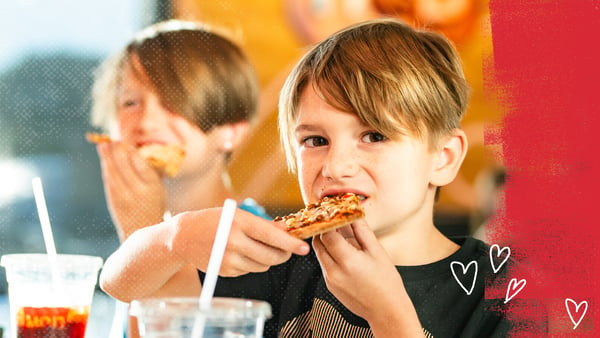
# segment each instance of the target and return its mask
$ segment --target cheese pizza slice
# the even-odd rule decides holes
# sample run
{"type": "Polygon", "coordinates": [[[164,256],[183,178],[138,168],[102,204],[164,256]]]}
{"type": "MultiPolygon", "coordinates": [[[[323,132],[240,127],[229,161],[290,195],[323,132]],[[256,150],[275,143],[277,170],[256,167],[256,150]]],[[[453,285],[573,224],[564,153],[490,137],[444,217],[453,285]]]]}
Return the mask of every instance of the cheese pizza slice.
{"type": "Polygon", "coordinates": [[[273,221],[283,221],[287,226],[287,231],[291,234],[299,238],[304,239],[348,225],[354,221],[364,217],[364,211],[360,205],[360,201],[357,195],[352,193],[341,193],[334,196],[327,196],[315,203],[312,203],[297,212],[284,216],[278,216],[273,221]]]}
{"type": "MultiPolygon", "coordinates": [[[[174,145],[154,143],[138,146],[139,155],[150,165],[167,176],[172,177],[176,176],[179,171],[185,156],[185,152],[181,147],[174,145]]],[[[86,139],[92,143],[112,142],[112,139],[108,135],[95,133],[86,133],[86,139]]]]}

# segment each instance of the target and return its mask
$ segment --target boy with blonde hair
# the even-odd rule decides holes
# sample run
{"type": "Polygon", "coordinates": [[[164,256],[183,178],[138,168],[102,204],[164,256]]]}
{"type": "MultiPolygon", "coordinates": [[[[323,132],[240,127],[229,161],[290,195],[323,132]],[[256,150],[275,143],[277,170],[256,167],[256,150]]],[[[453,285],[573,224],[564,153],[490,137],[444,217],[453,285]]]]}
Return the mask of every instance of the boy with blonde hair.
{"type": "MultiPolygon", "coordinates": [[[[433,209],[438,189],[454,180],[466,154],[468,140],[459,125],[467,106],[469,90],[457,55],[451,44],[439,34],[416,30],[398,20],[379,19],[354,25],[335,34],[313,47],[299,62],[288,77],[280,97],[280,132],[290,168],[297,172],[303,200],[307,204],[341,192],[351,192],[360,196],[365,218],[337,231],[332,231],[313,237],[311,245],[287,234],[282,224],[263,220],[242,211],[236,212],[215,295],[261,299],[272,304],[274,316],[266,325],[265,337],[455,337],[505,336],[510,326],[500,312],[501,300],[489,300],[484,297],[485,283],[491,269],[487,254],[489,249],[483,242],[470,238],[454,242],[440,233],[433,223],[433,209]],[[470,283],[455,278],[452,262],[467,266],[474,261],[479,267],[479,274],[470,283]]],[[[101,285],[106,292],[124,301],[154,295],[178,269],[190,263],[200,270],[200,279],[204,278],[220,208],[179,214],[172,221],[137,231],[107,260],[101,276],[101,285]]],[[[197,276],[190,276],[190,284],[198,286],[197,276]]]]}

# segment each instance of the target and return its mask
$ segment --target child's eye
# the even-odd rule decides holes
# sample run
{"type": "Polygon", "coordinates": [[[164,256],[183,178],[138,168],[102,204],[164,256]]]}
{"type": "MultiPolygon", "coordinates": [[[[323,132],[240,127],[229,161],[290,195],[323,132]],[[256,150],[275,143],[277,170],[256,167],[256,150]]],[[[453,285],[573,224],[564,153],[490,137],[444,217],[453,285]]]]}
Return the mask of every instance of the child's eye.
{"type": "Polygon", "coordinates": [[[138,107],[143,104],[142,100],[142,96],[136,93],[126,91],[125,93],[119,93],[117,97],[117,105],[118,109],[125,110],[129,110],[138,107]]]}
{"type": "Polygon", "coordinates": [[[310,136],[302,139],[302,144],[307,147],[317,147],[324,146],[328,144],[328,142],[325,138],[318,136],[310,136]]]}
{"type": "Polygon", "coordinates": [[[362,136],[362,141],[367,143],[371,143],[382,142],[388,139],[385,136],[378,132],[368,132],[362,136]]]}
{"type": "Polygon", "coordinates": [[[124,109],[127,108],[133,107],[139,104],[139,101],[137,100],[133,100],[133,99],[131,100],[124,100],[119,103],[120,107],[124,109]]]}

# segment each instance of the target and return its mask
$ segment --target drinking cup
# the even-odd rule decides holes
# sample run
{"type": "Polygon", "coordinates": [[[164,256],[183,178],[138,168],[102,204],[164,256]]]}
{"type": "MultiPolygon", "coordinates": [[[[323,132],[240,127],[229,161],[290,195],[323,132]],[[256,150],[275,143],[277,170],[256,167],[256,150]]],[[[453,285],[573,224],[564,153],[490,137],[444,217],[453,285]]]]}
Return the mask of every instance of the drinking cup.
{"type": "Polygon", "coordinates": [[[11,318],[12,338],[47,337],[84,338],[89,313],[97,280],[98,272],[103,263],[100,257],[81,255],[56,255],[54,260],[47,254],[9,254],[1,257],[0,263],[6,270],[6,275],[8,283],[8,295],[11,318]]]}
{"type": "Polygon", "coordinates": [[[219,338],[258,338],[262,337],[265,320],[271,317],[271,307],[267,302],[240,298],[224,298],[216,297],[212,299],[210,309],[201,310],[199,306],[199,298],[193,297],[167,297],[132,301],[130,309],[130,315],[137,317],[140,336],[144,338],[219,338]],[[200,333],[197,328],[202,328],[200,333]]]}

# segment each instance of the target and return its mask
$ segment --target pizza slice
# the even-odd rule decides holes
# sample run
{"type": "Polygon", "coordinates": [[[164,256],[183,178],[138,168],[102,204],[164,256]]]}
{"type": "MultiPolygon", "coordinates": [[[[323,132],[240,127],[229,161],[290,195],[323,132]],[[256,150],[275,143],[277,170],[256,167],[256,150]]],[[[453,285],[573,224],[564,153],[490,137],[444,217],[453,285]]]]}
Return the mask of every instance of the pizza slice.
{"type": "MultiPolygon", "coordinates": [[[[186,153],[181,147],[174,145],[154,143],[138,146],[139,155],[150,165],[167,176],[172,177],[176,176],[179,171],[186,153]]],[[[87,133],[86,138],[89,142],[94,143],[111,142],[113,141],[108,135],[95,133],[87,133]]]]}
{"type": "Polygon", "coordinates": [[[360,205],[360,201],[357,195],[352,193],[341,193],[334,196],[327,196],[315,203],[312,203],[297,212],[284,216],[278,216],[273,221],[283,221],[287,226],[287,231],[291,234],[299,238],[304,239],[332,230],[342,227],[351,223],[356,220],[364,217],[364,211],[360,205]]]}
{"type": "Polygon", "coordinates": [[[153,143],[151,144],[144,145],[138,148],[140,155],[152,166],[166,175],[170,177],[176,176],[183,162],[185,155],[184,150],[179,147],[174,145],[153,143]]]}
{"type": "Polygon", "coordinates": [[[109,135],[104,134],[89,132],[87,133],[86,134],[86,138],[88,142],[96,144],[101,143],[107,143],[112,142],[112,140],[109,135]]]}

